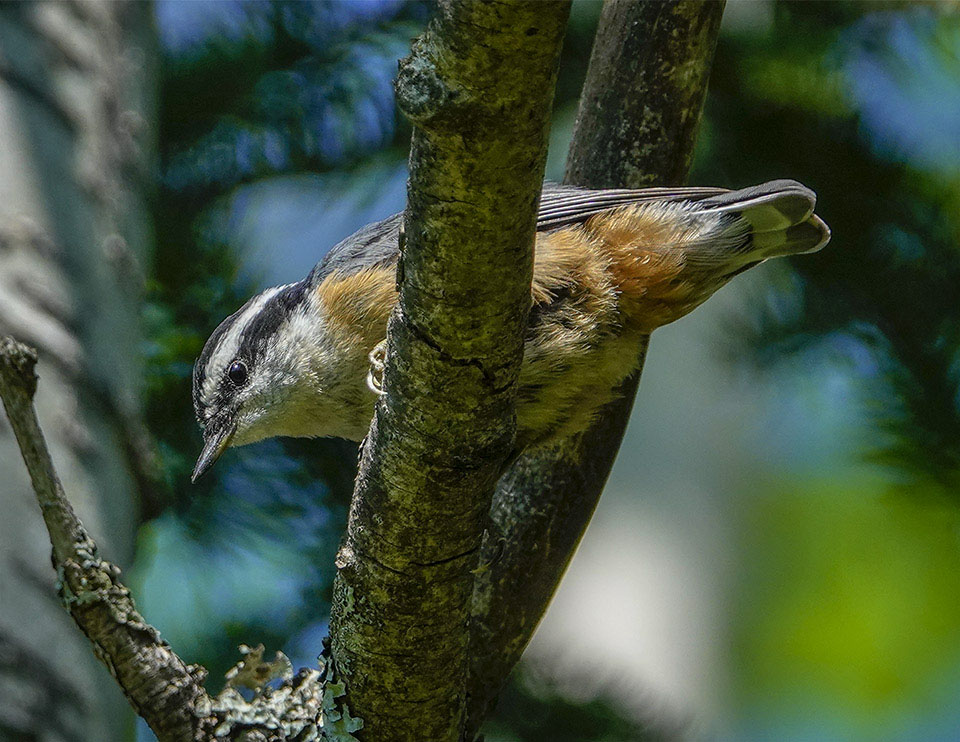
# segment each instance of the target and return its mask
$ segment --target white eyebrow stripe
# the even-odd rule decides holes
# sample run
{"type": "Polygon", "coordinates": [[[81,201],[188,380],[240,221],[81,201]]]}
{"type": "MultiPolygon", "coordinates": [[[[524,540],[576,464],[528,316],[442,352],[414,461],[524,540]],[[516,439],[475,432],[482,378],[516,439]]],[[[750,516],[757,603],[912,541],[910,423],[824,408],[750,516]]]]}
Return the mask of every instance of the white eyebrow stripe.
{"type": "Polygon", "coordinates": [[[270,299],[282,290],[286,286],[279,286],[265,291],[255,298],[241,315],[237,317],[229,329],[220,339],[206,366],[202,390],[202,397],[207,400],[212,399],[216,393],[217,389],[227,365],[233,361],[240,346],[243,331],[259,313],[270,299]]]}

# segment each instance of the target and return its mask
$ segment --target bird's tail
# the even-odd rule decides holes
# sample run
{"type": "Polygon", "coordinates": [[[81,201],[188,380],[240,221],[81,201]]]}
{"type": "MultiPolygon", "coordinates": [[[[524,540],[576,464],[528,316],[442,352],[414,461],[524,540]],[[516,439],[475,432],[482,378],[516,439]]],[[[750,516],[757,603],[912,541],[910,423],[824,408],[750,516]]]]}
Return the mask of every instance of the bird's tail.
{"type": "Polygon", "coordinates": [[[752,187],[726,193],[696,202],[697,210],[710,214],[728,214],[748,224],[750,237],[738,252],[751,263],[775,257],[814,252],[824,247],[830,241],[830,231],[826,223],[815,214],[816,196],[812,190],[793,180],[776,180],[752,187]]]}
{"type": "Polygon", "coordinates": [[[737,274],[769,258],[812,252],[826,245],[831,235],[828,227],[814,212],[816,197],[812,190],[792,180],[780,180],[741,190],[684,198],[686,189],[678,189],[669,199],[634,203],[592,217],[585,223],[585,230],[609,257],[610,273],[620,295],[622,310],[639,326],[646,328],[659,326],[686,314],[737,274]]]}

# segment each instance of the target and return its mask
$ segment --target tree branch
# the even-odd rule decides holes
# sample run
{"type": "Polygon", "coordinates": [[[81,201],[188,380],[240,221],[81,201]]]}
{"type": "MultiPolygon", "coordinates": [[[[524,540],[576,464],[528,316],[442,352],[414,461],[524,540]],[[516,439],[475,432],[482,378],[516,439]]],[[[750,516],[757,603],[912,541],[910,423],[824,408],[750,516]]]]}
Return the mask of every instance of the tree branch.
{"type": "Polygon", "coordinates": [[[338,557],[331,630],[334,660],[347,682],[349,704],[365,721],[365,740],[457,740],[460,734],[467,662],[469,606],[482,536],[496,479],[513,445],[515,395],[530,297],[535,219],[545,160],[546,136],[557,65],[569,3],[479,2],[452,0],[441,4],[438,15],[401,65],[397,87],[398,105],[414,123],[404,242],[398,269],[399,305],[389,322],[384,392],[364,448],[346,535],[338,557]]]}
{"type": "Polygon", "coordinates": [[[9,338],[0,338],[0,396],[15,434],[45,521],[53,549],[53,560],[59,576],[59,592],[63,604],[95,648],[99,658],[107,665],[136,711],[145,718],[160,740],[192,740],[197,721],[194,710],[198,702],[207,697],[201,684],[206,672],[201,668],[186,665],[136,610],[129,592],[119,581],[119,568],[99,558],[96,546],[84,529],[66,498],[51,461],[33,406],[37,380],[34,370],[36,353],[9,338]]]}
{"type": "MultiPolygon", "coordinates": [[[[724,3],[695,0],[649,1],[607,0],[603,9],[593,49],[568,160],[565,182],[595,188],[683,183],[689,167],[724,3]]],[[[619,398],[605,407],[589,431],[555,450],[534,452],[520,458],[498,485],[491,512],[494,525],[484,543],[480,560],[492,566],[479,575],[474,597],[467,735],[476,735],[512,667],[519,659],[549,603],[593,513],[615,459],[631,411],[647,345],[639,349],[638,370],[620,386],[619,398]]]]}
{"type": "Polygon", "coordinates": [[[362,722],[349,714],[332,663],[322,662],[320,668],[289,672],[289,661],[278,652],[275,662],[262,661],[262,648],[244,651],[246,656],[228,675],[228,684],[218,696],[210,697],[202,687],[207,671],[198,665],[187,665],[138,612],[128,589],[120,582],[120,568],[99,558],[96,546],[73,511],[54,468],[32,404],[37,385],[35,351],[8,337],[0,337],[0,396],[21,451],[50,536],[61,601],[94,648],[96,656],[107,666],[133,707],[162,742],[228,742],[281,742],[285,740],[350,742],[362,722]],[[248,702],[232,686],[239,683],[258,691],[248,702]],[[266,687],[266,683],[282,677],[277,687],[266,687]]]}
{"type": "Polygon", "coordinates": [[[724,6],[724,0],[676,0],[644,2],[629,0],[607,0],[603,9],[579,107],[564,182],[593,188],[638,187],[668,184],[677,186],[685,182],[689,170],[724,6]]]}

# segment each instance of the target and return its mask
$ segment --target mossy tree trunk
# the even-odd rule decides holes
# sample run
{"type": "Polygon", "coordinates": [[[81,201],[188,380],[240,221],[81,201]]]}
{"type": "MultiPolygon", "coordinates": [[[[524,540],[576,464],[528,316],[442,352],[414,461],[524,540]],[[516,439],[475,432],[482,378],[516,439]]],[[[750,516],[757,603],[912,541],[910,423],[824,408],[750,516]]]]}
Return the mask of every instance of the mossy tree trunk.
{"type": "Polygon", "coordinates": [[[331,626],[333,657],[348,689],[347,700],[353,714],[364,718],[363,740],[457,741],[463,729],[468,659],[470,605],[481,542],[496,481],[515,438],[515,397],[530,297],[535,226],[556,72],[570,4],[530,1],[478,3],[471,0],[440,2],[437,16],[402,64],[397,84],[398,105],[414,124],[405,230],[398,275],[399,305],[389,324],[384,392],[364,448],[346,535],[340,551],[331,626]]]}

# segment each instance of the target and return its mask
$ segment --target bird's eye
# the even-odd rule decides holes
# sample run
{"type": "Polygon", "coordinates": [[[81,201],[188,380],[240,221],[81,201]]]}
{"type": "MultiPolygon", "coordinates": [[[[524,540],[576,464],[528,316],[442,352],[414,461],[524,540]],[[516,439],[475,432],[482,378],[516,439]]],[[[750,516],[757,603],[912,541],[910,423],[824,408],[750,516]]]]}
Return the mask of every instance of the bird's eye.
{"type": "Polygon", "coordinates": [[[247,365],[241,361],[234,361],[228,369],[227,375],[231,382],[238,387],[243,385],[246,383],[248,376],[247,365]]]}

